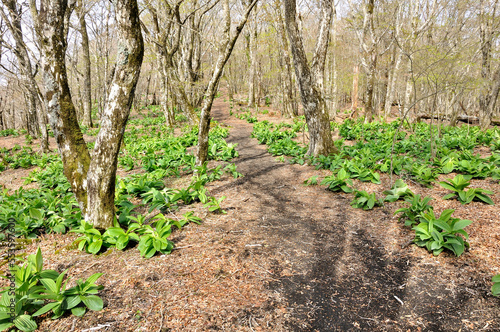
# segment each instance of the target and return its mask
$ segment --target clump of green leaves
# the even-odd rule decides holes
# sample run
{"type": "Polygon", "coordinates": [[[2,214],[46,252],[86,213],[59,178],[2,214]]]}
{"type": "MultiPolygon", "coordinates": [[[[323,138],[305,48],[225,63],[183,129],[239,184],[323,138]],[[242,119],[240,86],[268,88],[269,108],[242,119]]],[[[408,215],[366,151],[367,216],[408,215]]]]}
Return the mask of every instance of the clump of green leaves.
{"type": "Polygon", "coordinates": [[[317,185],[318,183],[318,177],[319,177],[318,175],[314,175],[303,182],[304,185],[317,185]]]}
{"type": "Polygon", "coordinates": [[[494,193],[492,191],[480,188],[471,188],[467,191],[464,189],[470,185],[471,175],[463,175],[459,174],[452,179],[445,181],[440,182],[440,185],[444,188],[453,191],[453,192],[444,196],[443,199],[447,199],[456,198],[463,204],[468,204],[474,200],[481,201],[490,205],[494,205],[493,200],[487,195],[491,195],[494,193]]]}
{"type": "Polygon", "coordinates": [[[383,202],[381,199],[377,199],[375,193],[373,193],[369,194],[368,192],[364,191],[365,190],[361,191],[356,190],[355,192],[355,196],[352,202],[351,201],[351,206],[352,206],[356,208],[361,208],[364,210],[370,210],[374,208],[376,206],[383,206],[383,202]]]}
{"type": "Polygon", "coordinates": [[[413,194],[406,183],[401,179],[397,179],[395,183],[391,190],[384,191],[384,194],[388,196],[383,200],[390,202],[394,202],[400,199],[404,198],[408,196],[412,196],[413,194]]]}
{"type": "Polygon", "coordinates": [[[53,313],[52,319],[56,319],[62,316],[67,310],[71,310],[71,313],[76,316],[83,316],[88,308],[93,311],[100,311],[103,307],[103,302],[101,298],[95,294],[105,287],[94,283],[104,274],[100,273],[96,273],[91,276],[85,281],[81,279],[76,281],[76,286],[66,290],[66,285],[69,279],[62,283],[66,270],[55,280],[49,279],[42,279],[40,280],[44,287],[38,291],[36,298],[54,301],[47,304],[43,307],[33,314],[33,316],[38,316],[50,311],[54,312],[53,313]]]}
{"type": "Polygon", "coordinates": [[[346,193],[351,193],[354,189],[352,188],[353,184],[352,180],[348,174],[345,169],[341,169],[338,173],[337,176],[333,175],[325,177],[322,181],[320,185],[328,185],[328,190],[335,192],[342,191],[346,193]]]}
{"type": "Polygon", "coordinates": [[[205,207],[207,207],[210,212],[215,213],[226,214],[227,212],[221,208],[220,204],[221,204],[224,199],[226,199],[226,196],[222,196],[222,197],[218,199],[214,197],[210,197],[208,201],[204,206],[205,207]]]}
{"type": "Polygon", "coordinates": [[[436,218],[433,211],[431,210],[422,215],[423,221],[413,228],[416,232],[414,241],[418,246],[425,247],[435,255],[439,255],[445,248],[451,251],[457,256],[460,256],[469,245],[467,241],[468,237],[468,233],[463,229],[472,223],[472,221],[458,218],[452,218],[451,216],[454,210],[449,209],[442,212],[439,218],[436,218]]]}
{"type": "Polygon", "coordinates": [[[81,250],[85,249],[87,253],[96,254],[100,251],[103,245],[104,241],[103,237],[100,231],[94,228],[92,224],[86,222],[82,219],[80,227],[70,230],[70,232],[78,233],[83,235],[76,239],[74,243],[78,244],[78,249],[81,250]]]}
{"type": "Polygon", "coordinates": [[[231,174],[235,179],[239,177],[243,177],[244,176],[240,173],[236,171],[237,166],[234,164],[228,164],[224,169],[225,172],[231,174]]]}
{"type": "Polygon", "coordinates": [[[493,295],[496,296],[500,296],[500,274],[496,275],[492,278],[493,285],[491,289],[493,295]]]}
{"type": "Polygon", "coordinates": [[[145,225],[143,234],[140,239],[138,248],[142,256],[146,258],[150,258],[158,252],[165,254],[170,254],[174,247],[174,243],[168,239],[172,231],[171,229],[172,225],[166,218],[162,218],[161,216],[157,216],[155,224],[155,229],[149,225],[145,225]]]}
{"type": "Polygon", "coordinates": [[[422,198],[421,195],[413,195],[410,197],[406,197],[405,201],[410,204],[409,206],[396,210],[394,214],[402,213],[399,220],[404,219],[405,221],[405,226],[412,226],[420,222],[422,218],[422,214],[434,208],[428,203],[433,199],[429,197],[422,198]]]}
{"type": "Polygon", "coordinates": [[[86,313],[86,308],[97,311],[103,308],[103,301],[96,295],[103,287],[94,283],[103,274],[97,273],[88,278],[85,282],[78,280],[76,286],[66,289],[69,278],[64,281],[67,270],[60,274],[53,270],[44,270],[41,251],[39,247],[36,254],[30,255],[22,266],[16,266],[11,271],[15,279],[15,292],[11,291],[10,287],[6,287],[1,291],[0,308],[0,330],[4,331],[12,327],[22,331],[34,331],[39,327],[32,317],[41,315],[50,311],[54,312],[53,319],[59,318],[66,312],[70,310],[75,316],[81,316],[86,313]],[[11,303],[15,303],[14,312],[11,312],[11,303]]]}

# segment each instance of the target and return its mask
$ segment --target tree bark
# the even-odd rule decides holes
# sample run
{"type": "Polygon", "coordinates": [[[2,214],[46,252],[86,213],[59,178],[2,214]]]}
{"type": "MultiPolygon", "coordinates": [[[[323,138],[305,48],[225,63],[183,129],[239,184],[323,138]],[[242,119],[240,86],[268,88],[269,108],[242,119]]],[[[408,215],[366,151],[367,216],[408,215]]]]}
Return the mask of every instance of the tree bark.
{"type": "Polygon", "coordinates": [[[45,115],[42,108],[37,107],[38,92],[39,90],[34,76],[33,69],[28,53],[27,47],[23,39],[23,32],[21,22],[21,13],[16,4],[16,0],[1,0],[9,11],[10,21],[2,9],[0,13],[11,33],[15,42],[14,53],[18,61],[22,80],[27,94],[28,119],[27,123],[28,133],[34,136],[41,135],[41,141],[40,145],[41,151],[46,152],[49,150],[48,143],[48,134],[45,122],[45,115]]]}
{"type": "Polygon", "coordinates": [[[118,37],[117,60],[114,74],[106,104],[101,120],[101,128],[95,142],[95,146],[90,164],[88,175],[88,209],[85,219],[97,228],[105,229],[113,226],[115,215],[114,194],[118,155],[133,99],[135,90],[139,76],[144,54],[144,45],[141,30],[137,0],[115,0],[116,22],[118,26],[118,37]]]}
{"type": "Polygon", "coordinates": [[[90,129],[93,125],[91,115],[92,106],[91,85],[91,66],[89,44],[89,40],[87,31],[87,27],[85,19],[86,14],[84,5],[83,0],[78,0],[77,12],[78,16],[80,31],[82,39],[82,44],[81,42],[82,49],[83,71],[82,76],[83,81],[82,88],[82,99],[83,113],[82,124],[90,129]]]}
{"type": "Polygon", "coordinates": [[[210,114],[213,102],[225,64],[226,64],[231,54],[235,44],[248,19],[249,14],[255,6],[258,0],[255,0],[249,4],[243,17],[236,27],[234,35],[231,37],[231,18],[230,13],[229,0],[223,0],[225,22],[222,40],[220,46],[220,51],[212,77],[205,92],[205,97],[202,106],[198,131],[198,142],[196,152],[196,164],[201,165],[207,160],[208,150],[209,127],[211,119],[210,114]]]}
{"type": "Polygon", "coordinates": [[[312,63],[312,68],[309,67],[298,25],[296,19],[296,0],[284,0],[285,12],[285,19],[288,35],[291,45],[292,52],[296,76],[298,81],[300,93],[310,137],[309,148],[306,155],[318,156],[319,155],[328,155],[336,151],[332,141],[329,117],[317,83],[322,80],[323,76],[320,72],[324,72],[325,61],[328,43],[330,26],[333,12],[332,7],[332,1],[328,0],[322,0],[322,18],[319,37],[317,41],[312,63]]]}
{"type": "MultiPolygon", "coordinates": [[[[72,101],[68,83],[65,60],[66,40],[64,25],[64,18],[67,7],[67,1],[59,0],[46,0],[41,2],[40,13],[33,17],[38,27],[43,55],[43,80],[45,87],[45,98],[48,103],[48,111],[49,119],[58,147],[64,167],[64,173],[68,180],[82,212],[85,216],[87,209],[87,182],[86,177],[90,162],[90,155],[77,121],[76,110],[72,101]]],[[[32,12],[36,12],[35,0],[30,0],[32,12]]]]}
{"type": "Polygon", "coordinates": [[[248,107],[256,107],[256,87],[257,55],[257,39],[258,35],[257,14],[257,8],[255,8],[253,13],[252,30],[250,33],[249,47],[250,67],[249,79],[248,84],[249,84],[248,103],[248,107]]]}

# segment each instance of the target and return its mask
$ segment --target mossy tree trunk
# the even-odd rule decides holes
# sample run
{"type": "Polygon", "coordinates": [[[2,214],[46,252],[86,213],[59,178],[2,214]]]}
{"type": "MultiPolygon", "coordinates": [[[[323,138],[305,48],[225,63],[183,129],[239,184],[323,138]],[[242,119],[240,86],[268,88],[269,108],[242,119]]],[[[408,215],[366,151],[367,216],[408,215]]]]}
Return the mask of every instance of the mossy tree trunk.
{"type": "Polygon", "coordinates": [[[64,173],[68,180],[75,195],[82,212],[86,214],[87,204],[87,182],[86,177],[90,161],[90,155],[77,121],[76,110],[71,98],[65,62],[66,42],[64,24],[64,19],[68,3],[62,0],[51,0],[41,1],[39,14],[37,10],[35,0],[30,0],[33,17],[40,41],[43,54],[43,80],[45,87],[45,96],[48,106],[47,110],[50,124],[52,128],[64,166],[64,173]]]}
{"type": "Polygon", "coordinates": [[[117,26],[119,36],[116,67],[105,109],[101,118],[101,128],[96,139],[92,161],[77,120],[76,109],[71,99],[65,63],[66,39],[67,29],[65,29],[65,16],[68,6],[68,0],[42,0],[38,11],[35,0],[30,0],[33,21],[42,45],[45,93],[48,104],[49,121],[53,130],[64,167],[64,173],[70,184],[86,220],[90,222],[97,228],[105,229],[112,226],[115,215],[114,194],[118,152],[121,144],[142,62],[144,49],[138,13],[137,0],[114,0],[117,26]]]}
{"type": "Polygon", "coordinates": [[[95,146],[87,178],[88,182],[88,204],[86,220],[92,223],[94,227],[104,229],[112,227],[115,215],[115,206],[114,201],[116,172],[117,168],[117,159],[134,96],[134,92],[138,81],[144,53],[144,46],[138,12],[137,0],[115,0],[116,23],[118,27],[118,46],[116,67],[111,85],[107,103],[101,118],[101,128],[95,142],[95,146]]]}

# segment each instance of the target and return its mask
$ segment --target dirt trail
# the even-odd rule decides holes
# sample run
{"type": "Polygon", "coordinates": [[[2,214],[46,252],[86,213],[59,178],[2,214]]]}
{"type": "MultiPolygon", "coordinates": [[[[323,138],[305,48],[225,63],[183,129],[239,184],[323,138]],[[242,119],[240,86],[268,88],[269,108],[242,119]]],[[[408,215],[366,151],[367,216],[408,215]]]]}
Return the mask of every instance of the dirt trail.
{"type": "Polygon", "coordinates": [[[497,330],[500,322],[490,318],[498,315],[498,308],[485,289],[478,291],[471,288],[476,281],[458,280],[462,285],[454,284],[460,271],[440,266],[438,261],[425,253],[418,259],[408,253],[408,248],[402,250],[400,245],[408,240],[391,218],[391,214],[384,208],[366,212],[351,208],[349,195],[330,193],[320,186],[304,187],[302,181],[318,171],[309,166],[290,165],[276,161],[256,139],[250,138],[253,125],[229,116],[227,104],[217,99],[212,112],[215,119],[232,127],[228,142],[237,143],[240,156],[235,162],[244,177],[230,184],[211,191],[221,193],[235,191],[248,197],[242,208],[252,210],[241,214],[232,227],[236,231],[241,227],[252,229],[247,251],[249,255],[260,255],[264,266],[271,266],[272,280],[268,285],[269,291],[278,293],[287,303],[287,330],[304,331],[348,331],[352,330],[375,331],[465,331],[475,327],[497,330]],[[434,277],[438,273],[446,273],[452,281],[444,286],[434,277]]]}

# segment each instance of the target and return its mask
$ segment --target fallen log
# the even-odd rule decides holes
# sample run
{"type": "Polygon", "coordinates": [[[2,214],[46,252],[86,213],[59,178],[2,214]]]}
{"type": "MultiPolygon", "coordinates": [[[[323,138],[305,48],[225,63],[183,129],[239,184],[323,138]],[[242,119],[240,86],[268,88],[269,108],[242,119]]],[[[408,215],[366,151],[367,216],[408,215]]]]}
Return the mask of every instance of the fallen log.
{"type": "MultiPolygon", "coordinates": [[[[459,115],[456,120],[463,122],[471,124],[475,124],[479,123],[479,118],[474,116],[463,115],[459,115]]],[[[423,119],[450,120],[449,118],[445,117],[431,116],[427,114],[421,114],[416,117],[417,122],[423,119]]],[[[500,119],[492,119],[491,121],[491,125],[498,126],[500,126],[500,119]]]]}

